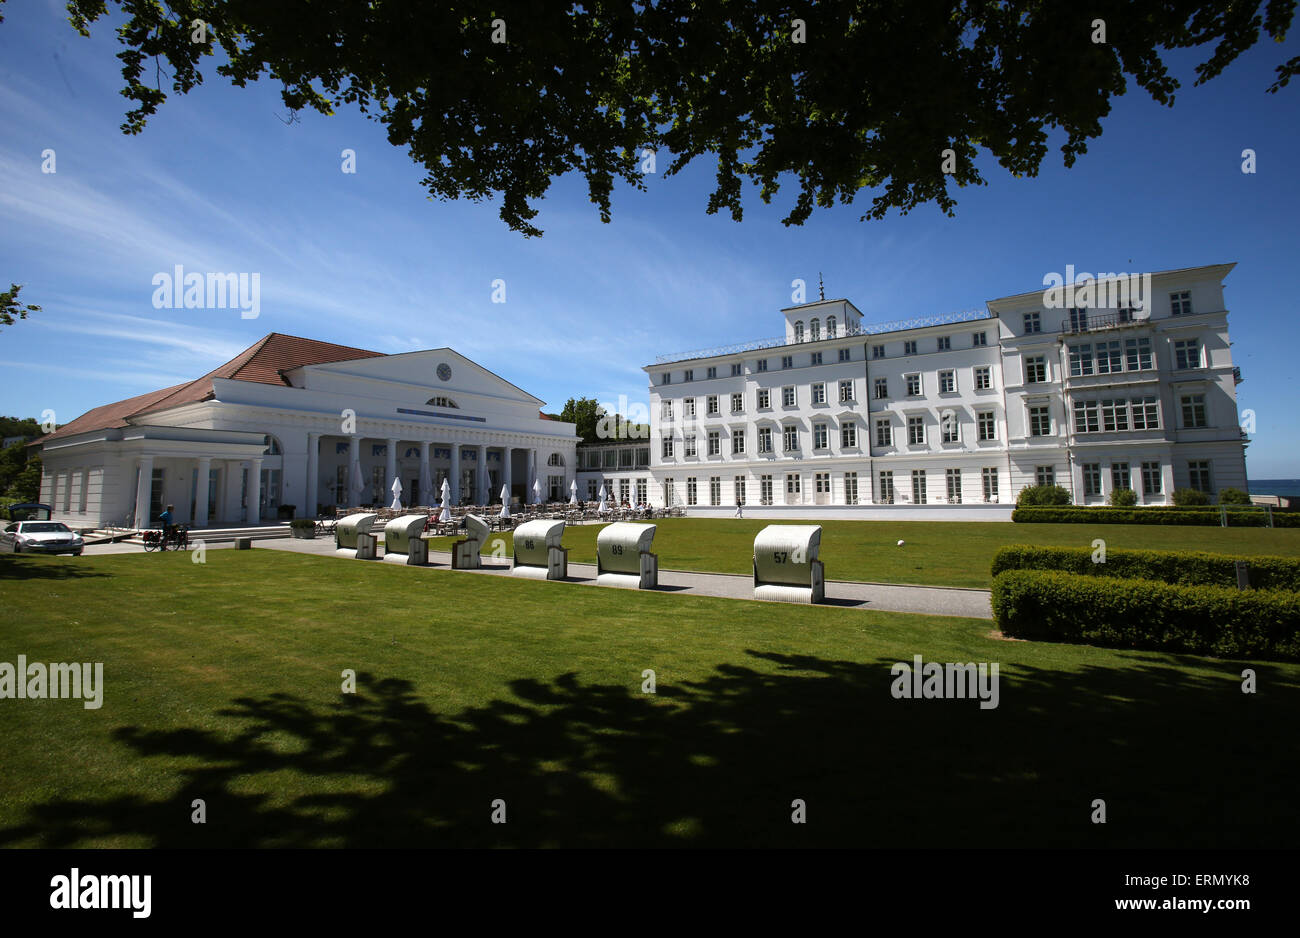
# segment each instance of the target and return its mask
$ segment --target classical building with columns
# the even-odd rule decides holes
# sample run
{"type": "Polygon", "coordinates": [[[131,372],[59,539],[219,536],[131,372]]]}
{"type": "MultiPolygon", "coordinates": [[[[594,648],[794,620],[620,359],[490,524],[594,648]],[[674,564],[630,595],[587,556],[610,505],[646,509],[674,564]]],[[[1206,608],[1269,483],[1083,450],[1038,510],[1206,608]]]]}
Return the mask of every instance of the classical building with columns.
{"type": "Polygon", "coordinates": [[[173,505],[177,522],[194,526],[249,525],[288,516],[307,517],[342,506],[390,503],[393,479],[401,481],[403,505],[437,504],[445,478],[454,504],[486,504],[498,500],[503,484],[518,501],[533,500],[534,480],[540,484],[543,498],[566,496],[575,469],[576,427],[541,415],[542,401],[448,348],[389,355],[272,332],[235,358],[194,381],[93,409],[37,441],[43,463],[41,501],[54,507],[54,517],[76,527],[151,526],[168,503],[173,505]]]}

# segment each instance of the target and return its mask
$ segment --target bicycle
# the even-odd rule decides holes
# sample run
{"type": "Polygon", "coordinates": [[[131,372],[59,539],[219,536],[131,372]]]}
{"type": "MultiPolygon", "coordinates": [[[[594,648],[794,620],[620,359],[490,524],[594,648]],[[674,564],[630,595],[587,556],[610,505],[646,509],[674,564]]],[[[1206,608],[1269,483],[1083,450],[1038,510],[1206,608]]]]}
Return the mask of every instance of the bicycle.
{"type": "Polygon", "coordinates": [[[146,530],[140,533],[145,552],[160,551],[189,549],[188,526],[173,526],[172,531],[146,530]]]}

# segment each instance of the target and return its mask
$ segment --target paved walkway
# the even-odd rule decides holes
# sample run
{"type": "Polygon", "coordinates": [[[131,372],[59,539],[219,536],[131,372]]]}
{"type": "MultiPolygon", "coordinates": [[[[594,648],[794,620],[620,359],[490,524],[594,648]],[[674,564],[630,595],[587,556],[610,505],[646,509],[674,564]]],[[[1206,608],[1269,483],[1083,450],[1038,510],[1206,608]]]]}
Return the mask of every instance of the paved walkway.
{"type": "MultiPolygon", "coordinates": [[[[895,585],[827,580],[825,606],[992,619],[989,590],[895,585]]],[[[753,600],[752,578],[747,576],[689,572],[660,569],[658,592],[753,600]]],[[[282,550],[332,557],[350,562],[358,562],[336,554],[333,539],[308,539],[268,540],[254,542],[256,549],[282,550]]],[[[596,586],[596,569],[594,564],[570,562],[568,583],[596,586]]],[[[509,575],[510,561],[484,558],[484,567],[475,572],[485,575],[509,575]]],[[[450,569],[451,552],[430,551],[430,568],[450,569]]]]}

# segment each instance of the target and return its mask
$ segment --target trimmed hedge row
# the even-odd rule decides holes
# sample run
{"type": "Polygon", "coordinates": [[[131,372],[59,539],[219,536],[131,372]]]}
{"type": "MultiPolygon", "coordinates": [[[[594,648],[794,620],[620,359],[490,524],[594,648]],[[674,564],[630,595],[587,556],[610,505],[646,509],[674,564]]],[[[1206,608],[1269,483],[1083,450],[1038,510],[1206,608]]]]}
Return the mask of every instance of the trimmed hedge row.
{"type": "Polygon", "coordinates": [[[1192,586],[1034,570],[1007,570],[994,578],[991,599],[995,622],[1004,634],[1018,638],[1226,657],[1300,661],[1300,593],[1277,590],[1239,590],[1215,586],[1192,586]]]}
{"type": "MultiPolygon", "coordinates": [[[[1014,508],[1011,516],[1012,522],[1031,523],[1102,523],[1125,524],[1155,524],[1217,526],[1221,524],[1219,508],[1213,507],[1209,510],[1190,508],[1158,507],[1132,508],[1063,506],[1047,507],[1014,508]]],[[[1267,517],[1265,511],[1244,511],[1228,509],[1228,526],[1267,526],[1267,517]]],[[[1300,527],[1300,513],[1273,511],[1274,527],[1300,527]]]]}
{"type": "Polygon", "coordinates": [[[1089,548],[1045,547],[1026,545],[1008,545],[995,554],[991,567],[992,577],[1011,569],[1053,570],[1084,575],[1153,580],[1171,584],[1208,585],[1236,588],[1235,561],[1240,560],[1248,563],[1251,588],[1300,591],[1300,558],[1272,556],[1237,556],[1197,551],[1107,550],[1105,563],[1092,563],[1093,550],[1089,548]]]}

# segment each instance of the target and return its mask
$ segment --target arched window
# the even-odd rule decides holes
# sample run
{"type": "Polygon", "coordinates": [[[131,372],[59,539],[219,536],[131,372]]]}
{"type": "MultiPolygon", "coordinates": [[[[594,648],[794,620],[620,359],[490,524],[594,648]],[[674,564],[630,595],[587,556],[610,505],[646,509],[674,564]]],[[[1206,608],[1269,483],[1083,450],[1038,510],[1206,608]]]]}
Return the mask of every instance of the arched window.
{"type": "Polygon", "coordinates": [[[837,322],[836,317],[830,316],[827,320],[827,338],[835,338],[837,330],[837,322]]]}
{"type": "Polygon", "coordinates": [[[812,341],[818,341],[820,338],[820,319],[815,318],[810,321],[810,337],[812,341]]]}
{"type": "Polygon", "coordinates": [[[553,453],[549,456],[547,465],[553,467],[563,467],[565,464],[563,456],[558,453],[553,453]]]}
{"type": "Polygon", "coordinates": [[[794,329],[794,336],[795,342],[803,342],[804,330],[803,322],[801,320],[795,322],[794,329]]]}
{"type": "Polygon", "coordinates": [[[443,396],[438,396],[427,401],[425,405],[453,409],[459,409],[458,404],[451,399],[443,396]]]}
{"type": "Polygon", "coordinates": [[[268,434],[264,436],[264,445],[269,447],[268,452],[264,455],[273,456],[277,456],[282,454],[281,447],[277,439],[273,436],[268,434]]]}

